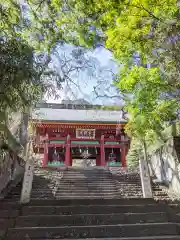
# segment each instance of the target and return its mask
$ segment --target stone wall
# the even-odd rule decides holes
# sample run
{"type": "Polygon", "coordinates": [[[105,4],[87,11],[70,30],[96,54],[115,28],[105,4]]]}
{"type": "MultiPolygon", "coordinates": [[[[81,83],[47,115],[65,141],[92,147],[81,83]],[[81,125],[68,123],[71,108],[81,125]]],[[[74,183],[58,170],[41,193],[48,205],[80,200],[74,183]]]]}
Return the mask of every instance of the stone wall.
{"type": "Polygon", "coordinates": [[[9,153],[5,153],[4,156],[1,156],[0,163],[0,192],[6,187],[8,183],[11,179],[12,175],[12,166],[13,162],[12,158],[11,158],[9,153]]]}
{"type": "Polygon", "coordinates": [[[6,152],[3,157],[1,155],[0,164],[0,193],[4,190],[9,183],[17,179],[18,178],[22,177],[24,173],[24,161],[18,157],[15,153],[11,152],[6,152]]]}
{"type": "Polygon", "coordinates": [[[169,139],[165,145],[150,154],[149,160],[150,172],[153,177],[156,178],[155,181],[166,184],[172,192],[176,194],[179,198],[180,196],[180,162],[177,156],[177,154],[174,145],[174,141],[172,137],[171,139],[169,139]]]}
{"type": "Polygon", "coordinates": [[[2,140],[0,146],[1,150],[0,159],[0,193],[10,184],[15,180],[15,181],[22,176],[23,178],[25,163],[23,159],[21,159],[25,157],[25,148],[27,141],[27,137],[28,131],[27,133],[28,121],[28,114],[18,113],[10,113],[6,114],[1,112],[0,117],[0,130],[2,134],[2,140]]]}

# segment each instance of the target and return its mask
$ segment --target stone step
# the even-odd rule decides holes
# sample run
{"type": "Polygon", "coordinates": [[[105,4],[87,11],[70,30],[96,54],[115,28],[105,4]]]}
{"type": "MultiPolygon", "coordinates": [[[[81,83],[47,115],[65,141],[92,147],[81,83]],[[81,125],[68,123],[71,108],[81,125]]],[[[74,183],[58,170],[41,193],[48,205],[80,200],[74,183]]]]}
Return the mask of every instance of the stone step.
{"type": "Polygon", "coordinates": [[[122,189],[125,190],[129,189],[130,191],[134,189],[137,190],[141,190],[142,189],[141,186],[136,185],[132,185],[126,184],[124,185],[120,185],[122,186],[116,185],[117,190],[118,189],[122,189]]]}
{"type": "MultiPolygon", "coordinates": [[[[101,184],[102,186],[102,184],[105,185],[105,184],[110,185],[114,184],[116,182],[110,181],[84,181],[72,180],[72,181],[68,179],[69,180],[59,180],[61,181],[57,180],[52,181],[47,185],[50,185],[56,183],[56,182],[62,185],[66,185],[73,184],[80,185],[84,184],[97,185],[101,184]]],[[[33,184],[38,185],[40,185],[44,183],[43,181],[41,182],[35,181],[37,182],[33,182],[33,184]]],[[[131,184],[133,185],[137,185],[139,184],[133,183],[131,184]]]]}
{"type": "Polygon", "coordinates": [[[20,211],[18,210],[7,209],[5,210],[0,210],[0,217],[5,219],[8,218],[15,218],[19,215],[20,211]]]}
{"type": "Polygon", "coordinates": [[[14,201],[14,198],[13,201],[8,202],[10,201],[5,201],[5,200],[1,202],[0,203],[0,212],[2,210],[11,209],[16,210],[20,209],[21,205],[20,205],[19,201],[14,201]]]}
{"type": "Polygon", "coordinates": [[[101,197],[105,198],[107,196],[113,196],[118,195],[116,196],[120,195],[116,193],[102,193],[102,192],[98,194],[99,193],[92,193],[94,192],[90,193],[91,192],[87,193],[72,193],[74,192],[66,193],[58,192],[54,191],[54,192],[48,194],[46,193],[42,193],[44,192],[37,194],[32,194],[31,196],[32,198],[36,198],[44,196],[53,196],[55,193],[56,198],[58,196],[59,198],[64,197],[68,198],[68,196],[71,197],[69,196],[73,196],[79,199],[81,197],[87,197],[87,198],[92,196],[97,197],[103,196],[101,197]]]}
{"type": "Polygon", "coordinates": [[[15,224],[15,218],[7,219],[9,218],[2,218],[2,216],[0,216],[0,230],[7,229],[8,228],[12,228],[15,224]]]}
{"type": "MultiPolygon", "coordinates": [[[[55,186],[41,188],[40,186],[34,186],[32,189],[32,191],[46,191],[50,190],[49,191],[55,188],[57,188],[61,190],[61,191],[65,191],[70,189],[76,191],[85,191],[89,189],[92,190],[96,190],[100,191],[102,190],[111,191],[115,191],[113,190],[119,191],[123,190],[124,191],[128,191],[128,190],[133,192],[134,191],[140,191],[141,189],[142,188],[133,187],[132,186],[130,190],[128,187],[128,186],[122,188],[114,186],[109,187],[98,185],[100,186],[72,186],[62,187],[57,184],[53,185],[55,186]]],[[[158,193],[155,195],[159,194],[161,193],[158,193]]],[[[16,195],[14,196],[18,196],[20,195],[16,195]]]]}
{"type": "Polygon", "coordinates": [[[118,186],[127,186],[125,185],[132,186],[130,185],[135,186],[141,187],[141,183],[135,182],[121,181],[119,182],[115,181],[115,184],[118,186]]]}
{"type": "MultiPolygon", "coordinates": [[[[81,187],[82,186],[93,186],[98,187],[96,186],[102,185],[102,182],[98,183],[91,183],[93,182],[87,183],[84,182],[80,183],[76,182],[76,181],[73,183],[67,181],[65,182],[57,182],[58,185],[63,187],[67,187],[72,186],[72,185],[81,187]]],[[[35,182],[33,183],[33,187],[43,186],[41,187],[45,188],[47,187],[43,185],[43,181],[42,183],[35,182]]],[[[113,183],[109,183],[108,181],[105,185],[103,182],[103,186],[109,187],[113,187],[111,186],[116,184],[113,183]]],[[[55,183],[56,185],[56,180],[55,182],[47,185],[48,187],[53,186],[54,186],[55,183]]]]}
{"type": "MultiPolygon", "coordinates": [[[[87,205],[88,206],[97,205],[104,206],[108,205],[113,206],[113,205],[118,206],[130,205],[134,206],[138,205],[142,205],[143,207],[149,205],[156,205],[156,203],[153,199],[149,198],[145,199],[146,198],[122,199],[105,199],[101,200],[97,199],[87,199],[85,200],[81,198],[74,200],[70,199],[72,200],[65,199],[67,200],[44,200],[42,203],[42,200],[31,200],[30,203],[31,206],[59,206],[57,207],[63,206],[67,206],[71,205],[76,206],[83,205],[83,206],[87,205]]],[[[166,204],[162,204],[163,206],[166,204]]]]}
{"type": "MultiPolygon", "coordinates": [[[[105,193],[103,192],[108,193],[112,193],[116,192],[117,194],[118,190],[116,189],[93,189],[95,188],[91,189],[93,188],[81,189],[70,188],[68,189],[62,189],[57,187],[58,191],[60,192],[67,193],[71,192],[78,193],[83,193],[81,194],[91,192],[93,191],[95,193],[100,193],[102,192],[105,193]]],[[[41,192],[47,193],[51,193],[53,189],[47,189],[43,190],[39,189],[34,189],[30,192],[33,194],[33,193],[37,193],[37,194],[41,192]]]]}
{"type": "Polygon", "coordinates": [[[53,192],[48,194],[42,193],[44,192],[37,194],[32,194],[31,197],[34,198],[38,198],[38,197],[42,199],[42,197],[46,197],[50,198],[49,197],[53,199],[54,197],[57,198],[57,196],[60,200],[61,198],[62,197],[66,197],[64,198],[68,199],[68,197],[75,197],[77,199],[84,197],[85,198],[91,198],[89,197],[97,198],[95,197],[99,198],[103,198],[102,199],[107,197],[111,197],[112,198],[116,196],[117,196],[118,199],[119,194],[115,193],[98,193],[100,194],[94,193],[83,194],[77,193],[78,194],[72,193],[60,193],[55,191],[53,192]]]}
{"type": "Polygon", "coordinates": [[[176,224],[172,223],[145,223],[143,224],[128,224],[108,225],[86,226],[69,226],[47,227],[27,227],[10,229],[6,236],[6,240],[10,240],[23,239],[28,239],[27,236],[30,239],[44,238],[61,239],[67,238],[71,239],[86,238],[103,238],[110,237],[108,238],[115,237],[136,237],[151,236],[174,235],[178,235],[177,228],[176,224]]]}
{"type": "Polygon", "coordinates": [[[112,205],[107,205],[106,207],[99,205],[85,206],[87,205],[71,206],[73,205],[67,206],[26,206],[22,207],[21,211],[22,215],[34,215],[38,214],[43,215],[62,215],[83,214],[102,214],[123,213],[133,213],[154,212],[163,212],[167,211],[167,205],[153,204],[151,205],[145,205],[147,206],[139,205],[120,205],[122,206],[116,205],[118,206],[112,205]]]}
{"type": "Polygon", "coordinates": [[[124,184],[134,184],[141,185],[141,181],[137,181],[125,180],[118,179],[117,181],[117,179],[113,181],[117,183],[117,184],[121,184],[119,183],[124,184]]]}
{"type": "Polygon", "coordinates": [[[130,192],[128,193],[135,192],[142,192],[141,188],[136,188],[134,187],[128,188],[128,186],[127,186],[123,188],[117,187],[117,190],[120,192],[130,192]]]}
{"type": "Polygon", "coordinates": [[[75,169],[74,171],[70,170],[72,171],[67,170],[69,171],[64,171],[64,173],[69,174],[90,174],[88,175],[95,174],[102,174],[106,175],[104,174],[109,174],[109,173],[108,169],[107,171],[103,169],[97,170],[99,169],[94,170],[96,169],[93,170],[89,168],[84,168],[82,169],[75,169]]]}
{"type": "Polygon", "coordinates": [[[15,201],[19,201],[20,199],[20,195],[15,195],[13,196],[7,196],[6,199],[8,202],[10,200],[15,201]]]}
{"type": "Polygon", "coordinates": [[[62,189],[73,188],[83,189],[88,187],[97,189],[98,188],[102,189],[101,188],[109,189],[116,188],[116,185],[112,184],[105,185],[103,184],[79,184],[81,185],[75,184],[63,184],[55,183],[47,186],[40,187],[42,186],[40,185],[35,185],[34,183],[33,188],[34,189],[49,189],[55,186],[57,186],[62,189]]]}
{"type": "Polygon", "coordinates": [[[86,171],[82,170],[84,171],[74,172],[70,171],[66,171],[62,173],[58,173],[63,175],[66,176],[73,176],[71,175],[76,176],[111,176],[111,173],[109,172],[101,171],[97,172],[99,171],[95,172],[97,171],[86,171]]]}
{"type": "MultiPolygon", "coordinates": [[[[46,196],[50,196],[54,197],[53,196],[57,197],[57,195],[60,199],[62,197],[66,197],[67,200],[69,195],[70,196],[72,196],[76,197],[76,199],[82,198],[82,196],[88,198],[93,197],[97,197],[97,198],[101,197],[102,199],[105,198],[105,200],[107,195],[107,197],[110,196],[117,196],[117,198],[120,198],[121,196],[120,194],[116,192],[108,193],[103,192],[99,193],[90,192],[80,193],[68,192],[64,193],[59,191],[54,190],[54,191],[51,192],[53,193],[43,193],[43,192],[36,194],[32,194],[31,197],[33,198],[37,198],[43,195],[46,196]]],[[[130,195],[129,198],[131,198],[136,197],[130,195]]]]}
{"type": "Polygon", "coordinates": [[[130,179],[131,180],[126,179],[128,180],[124,179],[120,179],[116,178],[116,179],[113,178],[114,181],[118,183],[132,183],[141,184],[141,180],[132,180],[130,179]]]}
{"type": "Polygon", "coordinates": [[[138,198],[143,198],[142,194],[138,193],[134,193],[133,195],[126,193],[120,193],[119,196],[124,199],[129,198],[133,198],[131,199],[135,198],[140,197],[138,198]]]}
{"type": "Polygon", "coordinates": [[[142,195],[142,191],[138,189],[128,190],[130,189],[118,189],[118,191],[121,195],[125,194],[124,195],[128,194],[132,196],[135,194],[139,194],[142,195]]]}
{"type": "Polygon", "coordinates": [[[120,188],[126,189],[130,189],[128,190],[135,189],[141,189],[141,186],[134,184],[120,184],[116,185],[116,188],[122,189],[120,188]]]}
{"type": "MultiPolygon", "coordinates": [[[[87,175],[82,176],[72,175],[66,175],[61,179],[74,179],[83,180],[91,178],[91,179],[96,181],[99,180],[104,180],[111,179],[111,177],[109,176],[98,176],[100,175],[96,176],[91,175],[87,176],[89,175],[85,176],[87,175]]],[[[60,176],[56,176],[57,178],[60,176]]]]}
{"type": "Polygon", "coordinates": [[[124,188],[126,189],[126,188],[131,190],[132,189],[141,189],[141,186],[134,184],[120,184],[115,186],[117,187],[115,188],[121,188],[119,189],[124,188]]]}
{"type": "Polygon", "coordinates": [[[137,180],[135,179],[140,179],[140,174],[136,174],[124,173],[118,172],[120,173],[116,172],[112,173],[111,171],[111,173],[114,178],[118,178],[121,179],[119,178],[124,179],[132,179],[137,180]]]}
{"type": "MultiPolygon", "coordinates": [[[[34,197],[33,195],[32,199],[35,200],[39,199],[42,200],[46,199],[47,200],[55,199],[58,200],[62,200],[60,199],[64,200],[71,199],[69,200],[74,199],[80,199],[80,196],[72,195],[68,195],[60,196],[62,195],[49,196],[45,195],[47,196],[41,195],[43,196],[34,197]]],[[[87,195],[89,196],[82,196],[81,197],[82,198],[86,200],[90,198],[93,199],[102,199],[100,200],[107,199],[115,199],[119,198],[119,196],[113,195],[106,196],[106,195],[95,196],[91,195],[92,196],[87,195]]]]}
{"type": "Polygon", "coordinates": [[[67,176],[71,176],[84,177],[88,176],[88,177],[90,176],[95,177],[99,176],[100,177],[111,177],[111,173],[100,172],[98,173],[97,171],[97,173],[88,171],[87,172],[77,173],[69,172],[65,172],[61,175],[67,176]]]}
{"type": "Polygon", "coordinates": [[[134,183],[141,184],[141,180],[140,179],[138,180],[133,180],[129,179],[131,180],[125,179],[120,179],[116,178],[115,180],[114,178],[114,181],[122,183],[134,183]]]}
{"type": "MultiPolygon", "coordinates": [[[[178,240],[176,239],[180,240],[180,236],[178,235],[170,235],[172,236],[168,235],[170,236],[151,236],[135,237],[131,237],[123,238],[125,237],[115,238],[117,237],[109,238],[86,238],[86,240],[105,240],[103,239],[110,240],[178,240]]],[[[45,240],[43,239],[39,239],[39,238],[37,239],[36,237],[36,240],[45,240]]],[[[82,237],[81,239],[77,238],[76,239],[78,240],[82,240],[82,237]]],[[[48,240],[52,240],[52,238],[48,238],[48,240]]],[[[61,240],[58,238],[56,238],[56,240],[61,240]]],[[[66,238],[67,239],[62,239],[65,240],[70,240],[66,238]]],[[[74,238],[71,240],[75,240],[75,239],[75,238],[74,238]]],[[[26,240],[29,238],[25,238],[26,240]]]]}
{"type": "Polygon", "coordinates": [[[99,179],[97,178],[104,179],[111,178],[111,174],[93,174],[95,173],[91,174],[86,174],[87,173],[83,174],[64,174],[60,175],[63,176],[65,178],[73,178],[73,177],[77,178],[84,179],[92,177],[92,179],[99,179]]]}
{"type": "Polygon", "coordinates": [[[70,226],[75,225],[73,226],[92,225],[99,225],[126,224],[147,223],[159,223],[168,222],[168,217],[166,213],[162,212],[154,212],[156,213],[150,212],[152,213],[128,213],[114,214],[116,213],[110,214],[89,214],[83,215],[77,214],[70,216],[65,215],[65,216],[54,215],[46,216],[48,215],[27,216],[23,216],[19,217],[16,221],[16,227],[41,227],[45,226],[49,227],[66,226],[70,226]]]}
{"type": "MultiPolygon", "coordinates": [[[[58,179],[61,181],[65,181],[68,180],[72,181],[77,180],[78,182],[87,181],[89,178],[89,182],[91,178],[91,181],[113,181],[112,178],[107,177],[101,178],[92,178],[94,177],[90,178],[92,177],[84,178],[78,178],[77,176],[71,177],[65,177],[61,178],[57,176],[56,177],[52,177],[48,179],[46,178],[48,177],[43,176],[45,177],[38,178],[34,178],[34,181],[43,181],[45,179],[49,181],[51,180],[58,179]]],[[[132,181],[135,182],[137,181],[132,181]]]]}
{"type": "Polygon", "coordinates": [[[113,175],[109,172],[102,171],[102,172],[87,171],[77,172],[60,171],[55,171],[51,172],[49,171],[41,172],[43,171],[38,172],[37,170],[34,172],[35,176],[44,176],[42,175],[51,176],[58,176],[56,175],[63,176],[102,176],[102,177],[107,176],[111,176],[113,175]]]}
{"type": "MultiPolygon", "coordinates": [[[[42,193],[43,192],[47,194],[49,194],[53,192],[55,190],[60,193],[67,193],[72,192],[70,193],[79,194],[77,193],[81,194],[86,193],[86,194],[91,193],[93,192],[94,194],[107,193],[107,194],[110,193],[117,193],[117,194],[119,193],[118,189],[112,189],[108,190],[104,189],[91,189],[91,188],[80,190],[81,189],[76,189],[70,188],[65,190],[57,187],[54,187],[54,188],[46,190],[42,189],[41,191],[41,189],[35,190],[37,189],[33,189],[31,193],[34,194],[42,193]]],[[[130,193],[136,192],[138,191],[133,191],[130,193]]]]}

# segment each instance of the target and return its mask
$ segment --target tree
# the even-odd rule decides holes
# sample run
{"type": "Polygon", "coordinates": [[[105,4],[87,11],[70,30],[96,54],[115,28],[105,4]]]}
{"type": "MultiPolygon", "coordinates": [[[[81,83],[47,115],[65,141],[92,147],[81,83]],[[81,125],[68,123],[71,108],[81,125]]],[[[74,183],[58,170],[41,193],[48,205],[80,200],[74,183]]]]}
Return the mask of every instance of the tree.
{"type": "Polygon", "coordinates": [[[41,75],[43,71],[44,66],[43,66],[36,62],[33,48],[26,40],[21,37],[20,26],[22,25],[21,10],[21,6],[15,1],[7,0],[9,1],[2,1],[0,5],[1,26],[0,29],[1,36],[0,41],[0,66],[1,70],[0,77],[0,111],[23,111],[27,107],[34,104],[42,95],[44,91],[43,83],[41,80],[41,75]]]}
{"type": "MultiPolygon", "coordinates": [[[[60,69],[52,67],[52,57],[44,52],[37,54],[39,49],[35,49],[32,42],[27,38],[27,34],[33,36],[33,29],[30,25],[34,26],[32,21],[28,22],[27,14],[23,15],[26,9],[23,5],[19,4],[12,0],[10,0],[1,2],[0,6],[1,22],[0,33],[1,31],[0,48],[0,64],[1,70],[0,77],[1,81],[0,86],[0,111],[4,111],[8,109],[11,111],[18,111],[33,105],[46,93],[50,96],[56,96],[57,90],[61,88],[63,83],[70,80],[70,74],[73,72],[78,72],[80,64],[73,68],[75,64],[71,62],[76,59],[76,63],[81,60],[81,67],[86,65],[86,63],[82,61],[85,51],[78,49],[80,48],[74,50],[74,56],[70,59],[65,59],[63,55],[59,56],[59,67],[60,69]],[[66,67],[68,63],[69,68],[66,67]]],[[[58,49],[53,46],[51,53],[58,49]]],[[[38,38],[36,42],[40,42],[38,38]]]]}
{"type": "Polygon", "coordinates": [[[1,82],[0,83],[0,106],[1,112],[3,109],[10,108],[16,111],[22,109],[26,106],[28,106],[34,102],[38,100],[42,93],[42,84],[40,80],[40,69],[35,65],[34,61],[33,52],[32,48],[22,41],[17,41],[13,39],[11,40],[0,40],[0,66],[1,70],[0,75],[1,82]]]}
{"type": "Polygon", "coordinates": [[[57,19],[57,24],[65,40],[89,47],[96,47],[97,44],[102,44],[112,51],[117,61],[123,65],[119,74],[119,81],[124,83],[116,84],[125,94],[130,96],[131,101],[126,101],[129,113],[138,121],[139,112],[144,117],[146,125],[146,129],[160,130],[162,127],[162,122],[171,120],[178,108],[179,98],[179,45],[178,41],[179,37],[179,13],[178,4],[175,0],[155,1],[138,0],[124,1],[110,1],[104,0],[97,4],[97,2],[80,0],[75,2],[70,0],[66,2],[66,11],[70,14],[65,14],[64,1],[54,1],[52,4],[54,10],[64,17],[62,21],[57,19]],[[134,59],[137,52],[140,59],[140,66],[132,67],[135,63],[134,59]],[[142,68],[147,62],[156,67],[155,69],[142,68]],[[138,92],[136,88],[140,86],[143,85],[138,92]],[[154,87],[154,91],[150,90],[154,87]]]}
{"type": "MultiPolygon", "coordinates": [[[[140,105],[147,105],[147,102],[153,102],[151,109],[153,122],[155,115],[160,116],[158,121],[161,122],[160,119],[164,121],[170,119],[174,110],[170,111],[168,109],[173,101],[173,106],[177,106],[174,102],[179,103],[179,40],[179,16],[178,3],[174,0],[166,0],[150,1],[144,0],[118,1],[114,0],[112,1],[102,0],[101,2],[80,0],[76,1],[70,0],[65,1],[61,0],[44,1],[36,0],[27,0],[28,12],[28,18],[27,14],[22,17],[23,21],[27,23],[23,25],[21,37],[29,39],[35,48],[38,46],[47,46],[48,50],[59,41],[92,48],[102,45],[111,51],[116,59],[121,65],[121,70],[119,74],[119,80],[127,84],[116,84],[124,93],[135,101],[137,107],[141,109],[140,112],[146,111],[143,116],[147,121],[150,128],[151,125],[148,120],[149,116],[146,108],[141,108],[140,105]],[[142,71],[142,67],[148,63],[156,67],[155,71],[151,71],[150,77],[157,79],[157,75],[163,81],[158,84],[158,88],[157,95],[155,90],[151,98],[147,91],[152,87],[157,86],[155,83],[150,84],[148,79],[150,71],[147,68],[142,71]],[[135,94],[134,89],[128,87],[135,78],[140,80],[134,86],[139,86],[143,74],[143,84],[147,87],[135,94]],[[135,63],[135,59],[138,54],[140,63],[136,68],[132,67],[135,63]],[[162,109],[166,113],[162,117],[162,109]],[[144,90],[146,90],[146,98],[144,90]]],[[[126,99],[129,113],[134,115],[134,108],[129,106],[129,100],[126,99]]]]}
{"type": "Polygon", "coordinates": [[[53,39],[48,38],[48,44],[54,43],[59,40],[77,45],[93,48],[102,45],[111,51],[117,60],[126,71],[131,75],[131,67],[135,64],[134,57],[138,54],[142,66],[149,62],[160,69],[162,75],[166,85],[170,90],[165,93],[167,99],[175,99],[179,102],[179,45],[178,41],[179,35],[179,15],[178,4],[175,0],[155,1],[140,0],[122,1],[110,1],[104,0],[98,3],[94,1],[87,1],[81,0],[75,1],[71,0],[65,1],[60,0],[46,1],[32,0],[28,2],[32,14],[31,23],[32,28],[37,37],[41,36],[41,43],[47,42],[47,36],[48,31],[52,31],[53,39]],[[41,8],[41,12],[36,10],[41,8]],[[36,18],[36,25],[34,22],[36,18]]]}

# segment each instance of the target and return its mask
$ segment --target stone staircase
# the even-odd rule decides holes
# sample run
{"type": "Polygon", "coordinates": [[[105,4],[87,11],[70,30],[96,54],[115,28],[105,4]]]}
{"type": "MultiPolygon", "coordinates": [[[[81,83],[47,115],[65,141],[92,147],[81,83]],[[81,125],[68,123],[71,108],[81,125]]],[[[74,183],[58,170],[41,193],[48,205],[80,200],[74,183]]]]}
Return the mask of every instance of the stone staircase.
{"type": "Polygon", "coordinates": [[[0,239],[6,240],[5,239],[7,238],[3,237],[6,235],[7,231],[7,229],[14,227],[16,219],[20,212],[20,208],[21,206],[19,200],[20,200],[20,196],[22,185],[22,183],[20,183],[15,187],[13,187],[11,191],[4,199],[0,201],[0,239]]]}
{"type": "Polygon", "coordinates": [[[114,198],[119,197],[119,193],[113,180],[112,175],[109,171],[99,168],[92,168],[88,169],[80,168],[69,168],[62,172],[58,172],[55,170],[49,170],[49,171],[41,169],[36,170],[34,178],[31,196],[32,199],[61,199],[65,198],[66,199],[75,198],[79,199],[84,198],[82,199],[91,198],[114,198]]]}
{"type": "MultiPolygon", "coordinates": [[[[110,172],[111,172],[112,176],[117,188],[120,195],[120,198],[141,198],[143,197],[142,193],[142,189],[140,176],[139,171],[138,169],[133,170],[129,170],[117,167],[116,167],[109,168],[110,172]]],[[[166,189],[157,184],[152,182],[152,184],[153,198],[156,200],[164,200],[168,201],[171,200],[167,193],[166,189]]]]}
{"type": "Polygon", "coordinates": [[[47,239],[51,240],[54,239],[75,239],[100,240],[104,239],[119,240],[134,240],[139,239],[148,240],[152,239],[156,240],[161,239],[169,240],[180,239],[180,230],[179,226],[176,222],[177,218],[173,214],[170,208],[165,204],[156,202],[152,199],[83,199],[51,200],[32,200],[28,205],[21,205],[9,197],[8,200],[2,202],[0,208],[0,227],[1,239],[8,240],[13,240],[34,239],[38,240],[47,239]]]}
{"type": "MultiPolygon", "coordinates": [[[[85,169],[71,168],[63,172],[59,172],[52,170],[36,168],[31,196],[31,200],[29,204],[22,205],[19,203],[21,188],[20,184],[12,190],[12,191],[4,200],[0,202],[0,239],[7,240],[23,240],[62,239],[66,240],[71,239],[103,240],[101,239],[122,240],[135,240],[139,239],[148,240],[156,240],[160,239],[169,240],[180,239],[180,227],[178,223],[180,219],[179,212],[179,204],[168,204],[164,201],[156,201],[153,199],[143,199],[138,172],[128,172],[121,169],[112,170],[108,171],[100,168],[85,169]],[[119,191],[121,186],[117,184],[122,184],[124,193],[119,191]],[[131,188],[135,186],[138,188],[135,191],[131,188]]],[[[162,200],[160,195],[157,200],[162,200]]]]}
{"type": "Polygon", "coordinates": [[[120,198],[142,198],[142,192],[141,181],[140,176],[138,171],[130,171],[126,169],[115,167],[109,168],[109,169],[112,175],[114,181],[119,192],[120,196],[120,198]]]}

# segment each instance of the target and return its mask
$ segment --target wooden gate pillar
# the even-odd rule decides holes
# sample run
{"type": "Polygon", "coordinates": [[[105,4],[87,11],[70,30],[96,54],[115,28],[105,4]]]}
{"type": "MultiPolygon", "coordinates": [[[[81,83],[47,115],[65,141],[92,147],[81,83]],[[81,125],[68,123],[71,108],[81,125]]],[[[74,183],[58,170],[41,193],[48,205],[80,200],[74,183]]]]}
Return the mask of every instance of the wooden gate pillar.
{"type": "Polygon", "coordinates": [[[49,141],[47,140],[45,140],[44,147],[44,156],[42,164],[42,167],[46,167],[48,163],[48,145],[49,141]]]}
{"type": "Polygon", "coordinates": [[[70,166],[71,164],[71,155],[70,152],[71,154],[70,149],[71,151],[70,146],[70,135],[68,135],[67,138],[66,145],[65,160],[65,165],[70,166]]]}
{"type": "Polygon", "coordinates": [[[104,135],[101,136],[100,147],[100,151],[101,159],[100,164],[101,166],[105,166],[106,164],[105,159],[105,155],[104,140],[104,135]]]}

